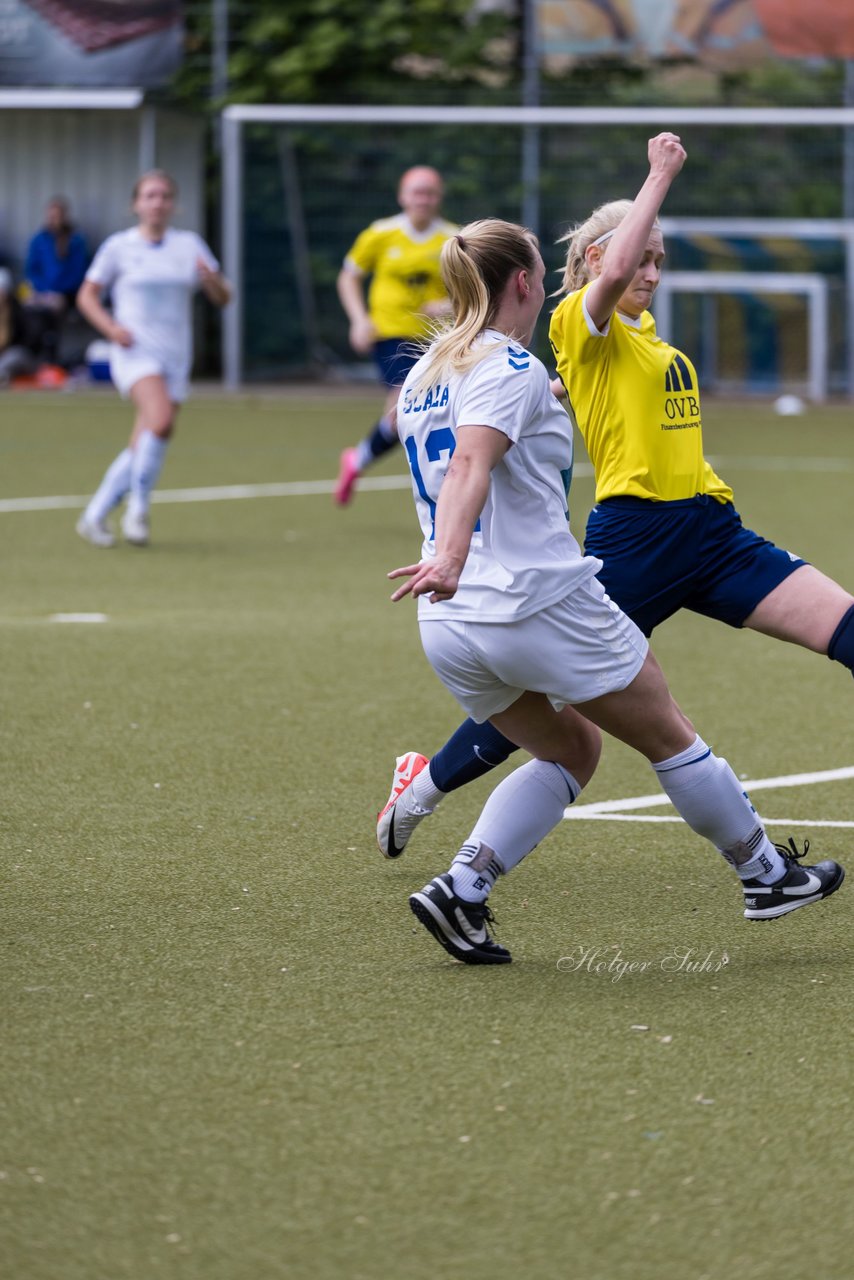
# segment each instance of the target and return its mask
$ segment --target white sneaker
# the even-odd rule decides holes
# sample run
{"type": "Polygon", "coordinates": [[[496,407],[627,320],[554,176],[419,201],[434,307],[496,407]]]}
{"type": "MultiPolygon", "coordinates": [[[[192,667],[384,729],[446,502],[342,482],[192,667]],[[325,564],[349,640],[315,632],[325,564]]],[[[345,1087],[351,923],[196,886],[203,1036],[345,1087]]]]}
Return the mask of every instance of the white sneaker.
{"type": "Polygon", "coordinates": [[[149,541],[149,523],[147,515],[134,513],[126,511],[121,522],[122,535],[129,544],[142,547],[147,546],[149,541]]]}
{"type": "Polygon", "coordinates": [[[385,807],[377,814],[377,842],[380,850],[386,858],[395,858],[400,856],[418,824],[433,811],[420,807],[413,799],[410,788],[414,779],[429,763],[428,758],[416,752],[408,752],[397,758],[391,793],[385,807]]]}
{"type": "Polygon", "coordinates": [[[99,548],[112,548],[115,544],[116,540],[114,535],[105,521],[98,521],[88,520],[84,514],[79,519],[75,527],[78,535],[91,544],[99,548]]]}

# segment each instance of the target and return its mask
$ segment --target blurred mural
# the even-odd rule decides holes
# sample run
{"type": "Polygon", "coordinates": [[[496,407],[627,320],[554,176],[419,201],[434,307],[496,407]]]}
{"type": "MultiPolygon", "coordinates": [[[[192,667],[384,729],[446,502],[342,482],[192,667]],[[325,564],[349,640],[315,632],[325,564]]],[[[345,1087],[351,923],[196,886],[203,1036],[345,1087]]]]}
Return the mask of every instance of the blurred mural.
{"type": "Polygon", "coordinates": [[[646,60],[690,58],[722,68],[746,65],[772,56],[854,58],[854,3],[850,0],[727,0],[538,0],[538,31],[541,50],[548,68],[557,71],[577,61],[600,57],[646,60]]]}
{"type": "Polygon", "coordinates": [[[0,84],[8,86],[80,87],[155,86],[166,82],[180,66],[183,54],[183,4],[175,0],[0,0],[0,84]]]}

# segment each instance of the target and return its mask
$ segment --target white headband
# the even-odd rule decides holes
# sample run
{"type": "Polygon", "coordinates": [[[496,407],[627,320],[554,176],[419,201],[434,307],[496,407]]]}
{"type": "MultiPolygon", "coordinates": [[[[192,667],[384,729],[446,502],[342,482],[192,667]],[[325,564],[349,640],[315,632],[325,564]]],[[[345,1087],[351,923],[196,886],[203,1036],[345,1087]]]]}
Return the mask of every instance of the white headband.
{"type": "Polygon", "coordinates": [[[594,246],[597,246],[610,238],[615,232],[617,228],[613,228],[607,231],[595,239],[590,243],[594,246]]]}

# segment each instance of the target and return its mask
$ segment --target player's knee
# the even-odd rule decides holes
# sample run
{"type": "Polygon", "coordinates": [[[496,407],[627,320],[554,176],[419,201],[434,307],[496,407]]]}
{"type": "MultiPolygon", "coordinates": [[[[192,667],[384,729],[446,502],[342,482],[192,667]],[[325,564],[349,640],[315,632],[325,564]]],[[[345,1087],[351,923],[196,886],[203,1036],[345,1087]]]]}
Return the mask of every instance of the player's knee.
{"type": "Polygon", "coordinates": [[[828,645],[828,657],[844,665],[854,674],[854,605],[852,605],[843,616],[832,636],[828,645]]]}

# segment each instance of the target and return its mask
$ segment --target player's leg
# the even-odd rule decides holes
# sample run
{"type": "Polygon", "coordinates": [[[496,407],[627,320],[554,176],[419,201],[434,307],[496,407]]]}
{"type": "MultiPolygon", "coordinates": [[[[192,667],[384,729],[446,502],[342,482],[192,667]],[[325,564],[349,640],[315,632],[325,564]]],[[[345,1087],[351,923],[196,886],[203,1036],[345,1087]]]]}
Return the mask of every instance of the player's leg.
{"type": "Polygon", "coordinates": [[[385,857],[397,857],[402,853],[418,825],[434,811],[445,795],[484,775],[503,762],[519,748],[488,721],[480,725],[468,717],[430,760],[415,751],[406,752],[397,758],[389,798],[377,816],[377,843],[385,857]]]}
{"type": "Polygon", "coordinates": [[[373,464],[390,451],[399,443],[397,428],[397,403],[401,385],[395,385],[387,389],[381,416],[370,433],[356,446],[357,463],[361,471],[373,464]]]}
{"type": "Polygon", "coordinates": [[[106,471],[97,489],[77,522],[76,531],[85,540],[100,548],[114,547],[116,539],[107,522],[107,516],[126,496],[130,488],[132,450],[127,446],[112,462],[106,471]]]}
{"type": "Polygon", "coordinates": [[[727,762],[715,756],[674,701],[655,658],[649,653],[640,672],[626,688],[580,704],[578,709],[602,729],[647,756],[673,806],[693,830],[710,841],[735,870],[743,884],[747,919],[773,918],[832,894],[841,884],[845,872],[835,862],[825,861],[810,867],[800,867],[790,851],[771,842],[746,793],[727,762]]]}
{"type": "Polygon", "coordinates": [[[495,717],[529,749],[536,747],[545,758],[532,760],[513,771],[491,793],[468,839],[454,858],[447,872],[437,877],[409,899],[412,911],[449,953],[468,964],[509,963],[511,953],[493,941],[488,930],[493,918],[486,903],[498,876],[508,874],[560,821],[568,804],[573,803],[594,772],[601,749],[601,737],[593,725],[568,707],[556,712],[543,694],[525,693],[508,710],[495,717]]]}
{"type": "MultiPolygon", "coordinates": [[[[94,546],[105,548],[114,547],[116,539],[107,522],[107,517],[126,497],[130,489],[133,455],[130,443],[113,460],[104,474],[97,489],[76,524],[76,530],[79,535],[94,546]]],[[[111,359],[111,371],[114,382],[122,395],[127,397],[131,384],[125,381],[127,358],[124,352],[118,351],[111,359]]]]}
{"type": "Polygon", "coordinates": [[[347,505],[351,500],[358,480],[362,473],[398,444],[396,424],[396,409],[399,387],[387,389],[381,416],[369,433],[353,447],[346,448],[340,456],[339,473],[334,495],[337,505],[347,505]]]}
{"type": "Polygon", "coordinates": [[[136,414],[131,443],[132,458],[128,504],[122,523],[122,535],[131,545],[146,546],[149,539],[149,517],[151,494],[160,475],[174,427],[179,405],[174,398],[166,378],[161,375],[149,375],[138,380],[131,389],[130,396],[136,410],[136,414]]]}
{"type": "Polygon", "coordinates": [[[827,655],[854,671],[854,596],[810,564],[804,564],[773,589],[754,609],[744,621],[744,626],[770,636],[795,643],[813,651],[827,655]]]}
{"type": "Polygon", "coordinates": [[[731,505],[708,504],[704,547],[705,567],[698,574],[699,586],[689,606],[706,615],[737,627],[744,627],[825,654],[854,672],[854,596],[815,567],[745,527],[731,505]]]}
{"type": "Polygon", "coordinates": [[[417,351],[413,349],[411,340],[385,339],[375,343],[374,356],[380,377],[386,390],[381,416],[370,432],[357,444],[344,450],[340,457],[339,474],[334,493],[336,503],[343,506],[350,502],[361,474],[398,444],[397,423],[397,403],[401,387],[418,357],[417,351]]]}
{"type": "Polygon", "coordinates": [[[484,900],[495,881],[479,870],[486,855],[504,875],[517,865],[560,820],[566,807],[575,801],[594,773],[601,751],[601,736],[596,726],[568,706],[557,712],[543,694],[526,692],[509,709],[493,717],[537,758],[517,768],[493,790],[466,844],[453,862],[451,872],[457,892],[464,900],[484,900]]]}

